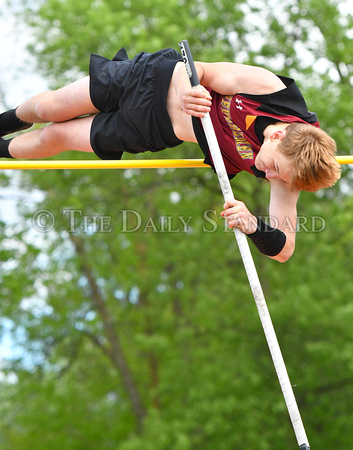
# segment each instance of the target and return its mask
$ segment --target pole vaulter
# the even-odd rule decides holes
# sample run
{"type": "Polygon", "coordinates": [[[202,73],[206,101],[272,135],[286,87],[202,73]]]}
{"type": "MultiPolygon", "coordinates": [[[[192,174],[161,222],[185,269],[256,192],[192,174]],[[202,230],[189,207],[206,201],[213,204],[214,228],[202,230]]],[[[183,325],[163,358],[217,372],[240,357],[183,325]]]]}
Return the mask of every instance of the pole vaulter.
{"type": "MultiPolygon", "coordinates": [[[[237,228],[234,228],[234,232],[251,288],[256,304],[270,351],[280,384],[290,417],[300,450],[310,450],[308,439],[304,427],[283,358],[272,322],[253,260],[245,234],[237,228]]],[[[213,161],[215,169],[225,201],[234,199],[232,190],[221,153],[211,119],[208,112],[201,120],[213,161]]],[[[179,44],[191,85],[196,88],[200,85],[198,77],[189,46],[187,40],[183,40],[179,44]]]]}

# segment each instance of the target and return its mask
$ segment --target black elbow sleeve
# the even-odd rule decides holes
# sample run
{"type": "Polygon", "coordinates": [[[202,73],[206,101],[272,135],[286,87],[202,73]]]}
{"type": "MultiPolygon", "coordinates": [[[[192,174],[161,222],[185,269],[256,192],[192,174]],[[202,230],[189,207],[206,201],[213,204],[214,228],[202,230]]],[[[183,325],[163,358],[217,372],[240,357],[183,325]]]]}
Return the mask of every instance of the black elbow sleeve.
{"type": "Polygon", "coordinates": [[[281,252],[285,245],[286,241],[286,237],[285,233],[278,229],[265,224],[258,216],[257,221],[257,230],[253,233],[247,235],[258,249],[262,253],[268,256],[276,256],[281,252]]]}

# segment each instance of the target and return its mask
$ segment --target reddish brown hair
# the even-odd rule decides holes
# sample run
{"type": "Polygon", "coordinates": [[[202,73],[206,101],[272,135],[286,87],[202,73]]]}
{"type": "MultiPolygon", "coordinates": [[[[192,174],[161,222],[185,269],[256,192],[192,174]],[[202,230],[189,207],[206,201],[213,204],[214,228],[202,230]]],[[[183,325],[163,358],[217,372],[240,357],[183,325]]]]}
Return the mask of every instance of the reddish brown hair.
{"type": "Polygon", "coordinates": [[[341,171],[340,166],[335,157],[336,149],[336,142],[324,131],[311,125],[299,123],[292,123],[285,130],[285,136],[278,146],[278,150],[289,159],[293,162],[293,169],[289,188],[313,192],[323,188],[330,187],[340,178],[341,171]]]}

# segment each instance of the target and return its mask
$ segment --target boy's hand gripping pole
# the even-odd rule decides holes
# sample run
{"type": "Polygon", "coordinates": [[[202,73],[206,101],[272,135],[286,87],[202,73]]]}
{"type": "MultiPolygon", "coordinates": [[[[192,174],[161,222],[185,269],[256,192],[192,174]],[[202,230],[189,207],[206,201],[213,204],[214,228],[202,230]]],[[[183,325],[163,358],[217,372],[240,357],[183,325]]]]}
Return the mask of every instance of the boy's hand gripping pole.
{"type": "MultiPolygon", "coordinates": [[[[237,228],[233,228],[250,285],[256,304],[267,341],[283,394],[294,430],[300,450],[310,450],[309,444],[300,414],[288,375],[276,335],[253,260],[245,234],[237,228]]],[[[218,143],[210,116],[208,112],[201,120],[220,185],[225,201],[233,200],[234,196],[232,190],[218,143]]],[[[187,40],[183,40],[179,44],[181,52],[190,81],[192,87],[200,86],[199,80],[187,40]]]]}

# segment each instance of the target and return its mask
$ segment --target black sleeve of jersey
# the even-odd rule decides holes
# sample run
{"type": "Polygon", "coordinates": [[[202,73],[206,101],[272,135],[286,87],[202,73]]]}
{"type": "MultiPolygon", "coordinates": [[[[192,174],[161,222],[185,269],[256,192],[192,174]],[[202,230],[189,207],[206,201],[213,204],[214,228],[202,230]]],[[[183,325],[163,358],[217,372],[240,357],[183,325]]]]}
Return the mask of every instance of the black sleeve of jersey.
{"type": "Polygon", "coordinates": [[[281,80],[285,84],[286,88],[270,94],[260,95],[255,95],[244,93],[238,93],[245,97],[261,103],[258,109],[259,111],[286,116],[287,115],[291,115],[299,118],[310,124],[318,123],[318,119],[316,113],[308,111],[306,103],[294,79],[278,75],[277,75],[281,80]]]}

